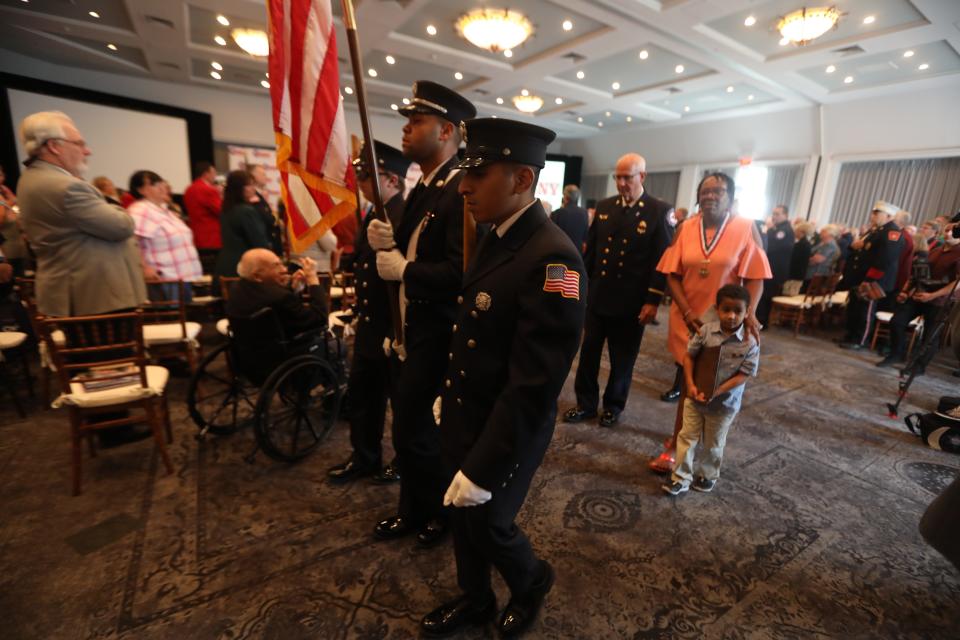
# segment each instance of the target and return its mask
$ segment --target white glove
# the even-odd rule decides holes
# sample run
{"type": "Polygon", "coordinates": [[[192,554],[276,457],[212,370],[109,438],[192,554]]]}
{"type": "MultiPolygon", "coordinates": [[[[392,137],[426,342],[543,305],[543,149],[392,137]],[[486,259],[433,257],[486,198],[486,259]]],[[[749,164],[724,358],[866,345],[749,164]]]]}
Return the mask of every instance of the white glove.
{"type": "Polygon", "coordinates": [[[477,506],[489,501],[492,497],[492,493],[483,489],[471,481],[464,475],[462,471],[458,471],[452,481],[445,494],[443,504],[446,506],[453,505],[457,507],[464,507],[477,506]]]}
{"type": "Polygon", "coordinates": [[[408,262],[398,250],[394,249],[389,251],[378,251],[376,258],[377,268],[378,273],[383,280],[388,281],[402,281],[404,271],[408,262]]]}
{"type": "Polygon", "coordinates": [[[389,337],[385,337],[383,341],[382,348],[384,353],[387,358],[391,357],[392,353],[391,344],[391,340],[389,337]]]}
{"type": "Polygon", "coordinates": [[[396,245],[392,225],[388,222],[384,222],[378,219],[374,219],[370,223],[367,234],[369,245],[377,251],[393,249],[396,245]]]}

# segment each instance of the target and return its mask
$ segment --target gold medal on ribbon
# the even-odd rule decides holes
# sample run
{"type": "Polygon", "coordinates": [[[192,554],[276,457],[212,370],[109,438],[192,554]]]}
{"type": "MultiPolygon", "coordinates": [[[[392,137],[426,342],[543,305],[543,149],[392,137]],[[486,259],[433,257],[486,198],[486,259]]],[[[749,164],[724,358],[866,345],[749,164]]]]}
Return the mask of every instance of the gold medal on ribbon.
{"type": "Polygon", "coordinates": [[[702,260],[699,271],[699,275],[703,278],[707,278],[709,275],[709,271],[710,259],[702,260]]]}

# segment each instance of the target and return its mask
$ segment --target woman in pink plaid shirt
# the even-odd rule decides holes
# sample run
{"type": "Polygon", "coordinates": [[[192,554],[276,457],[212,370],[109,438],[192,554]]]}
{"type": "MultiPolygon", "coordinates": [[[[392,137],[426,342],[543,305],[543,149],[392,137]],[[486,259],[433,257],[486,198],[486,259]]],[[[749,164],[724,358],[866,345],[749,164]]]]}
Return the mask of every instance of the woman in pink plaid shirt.
{"type": "MultiPolygon", "coordinates": [[[[165,196],[162,177],[151,171],[142,170],[134,173],[129,181],[130,193],[137,199],[127,208],[135,223],[135,230],[141,253],[145,280],[181,280],[187,283],[187,296],[189,300],[189,283],[202,275],[201,263],[194,243],[192,230],[175,214],[164,206],[165,196]]],[[[175,287],[171,287],[164,292],[164,299],[176,299],[175,287]]]]}

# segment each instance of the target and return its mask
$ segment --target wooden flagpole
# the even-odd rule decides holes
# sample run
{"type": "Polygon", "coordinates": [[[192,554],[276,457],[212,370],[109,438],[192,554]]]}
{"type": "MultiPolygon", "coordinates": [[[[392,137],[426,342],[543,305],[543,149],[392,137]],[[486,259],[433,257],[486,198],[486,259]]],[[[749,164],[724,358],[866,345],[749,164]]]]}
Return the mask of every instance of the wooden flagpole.
{"type": "MultiPolygon", "coordinates": [[[[364,142],[365,163],[371,173],[371,184],[375,217],[384,222],[388,221],[380,190],[378,166],[373,136],[368,115],[362,63],[353,0],[342,0],[343,17],[351,60],[364,142]]],[[[403,344],[403,329],[399,301],[399,283],[386,282],[396,347],[400,348],[403,344]]]]}

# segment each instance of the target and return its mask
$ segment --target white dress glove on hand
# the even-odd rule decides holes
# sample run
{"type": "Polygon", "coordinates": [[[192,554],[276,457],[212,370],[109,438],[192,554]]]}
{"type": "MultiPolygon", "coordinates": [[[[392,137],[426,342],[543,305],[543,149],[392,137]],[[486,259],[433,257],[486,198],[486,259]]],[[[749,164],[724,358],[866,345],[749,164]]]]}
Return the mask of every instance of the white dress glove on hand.
{"type": "Polygon", "coordinates": [[[378,251],[376,258],[377,268],[378,273],[383,280],[388,281],[402,281],[404,271],[408,262],[398,250],[394,249],[390,251],[378,251]]]}
{"type": "Polygon", "coordinates": [[[396,245],[392,225],[388,222],[384,222],[378,219],[374,219],[370,223],[367,234],[369,244],[374,250],[379,251],[393,249],[396,245]]]}
{"type": "Polygon", "coordinates": [[[452,481],[445,494],[443,503],[445,507],[451,505],[458,507],[464,507],[477,506],[489,501],[492,497],[492,493],[483,489],[471,481],[464,475],[462,471],[458,471],[452,481]]]}

